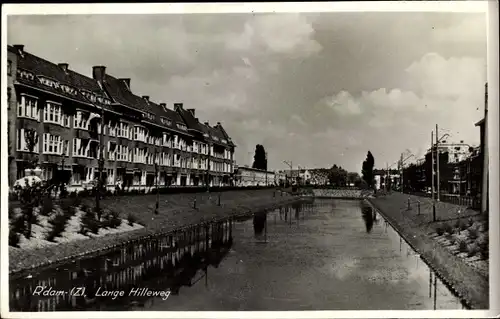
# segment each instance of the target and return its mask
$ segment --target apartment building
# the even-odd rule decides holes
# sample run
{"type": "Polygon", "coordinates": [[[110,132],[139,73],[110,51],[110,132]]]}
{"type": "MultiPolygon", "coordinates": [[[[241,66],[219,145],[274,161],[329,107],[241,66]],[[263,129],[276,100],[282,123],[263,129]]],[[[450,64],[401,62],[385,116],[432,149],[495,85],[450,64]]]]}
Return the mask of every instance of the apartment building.
{"type": "Polygon", "coordinates": [[[175,103],[169,108],[166,103],[155,103],[146,96],[138,96],[132,92],[130,78],[118,78],[106,73],[106,66],[93,66],[92,78],[73,72],[67,63],[55,64],[27,52],[22,45],[8,46],[9,184],[24,176],[29,161],[38,156],[38,164],[43,171],[42,176],[43,180],[51,180],[56,172],[66,172],[69,177],[68,188],[77,190],[89,187],[100,174],[99,167],[102,152],[103,175],[109,189],[119,185],[130,188],[149,189],[157,183],[161,186],[200,186],[208,183],[212,186],[231,185],[233,176],[235,145],[220,123],[214,126],[200,123],[193,109],[185,110],[182,103],[175,103]],[[25,134],[31,129],[35,130],[38,137],[38,143],[30,153],[25,134]]]}

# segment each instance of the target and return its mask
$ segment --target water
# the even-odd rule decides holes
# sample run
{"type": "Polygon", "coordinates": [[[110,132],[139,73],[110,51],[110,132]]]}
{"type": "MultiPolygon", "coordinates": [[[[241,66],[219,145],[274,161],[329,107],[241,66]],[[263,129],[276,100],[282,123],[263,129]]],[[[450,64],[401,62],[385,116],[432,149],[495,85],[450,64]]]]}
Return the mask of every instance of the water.
{"type": "MultiPolygon", "coordinates": [[[[334,200],[317,200],[311,205],[296,205],[256,216],[230,225],[231,233],[226,230],[217,247],[211,249],[210,254],[216,261],[208,264],[202,256],[191,260],[189,270],[180,270],[184,267],[181,262],[175,271],[167,272],[161,269],[151,272],[147,263],[139,273],[150,274],[149,278],[138,277],[131,281],[115,274],[106,279],[83,279],[79,286],[95,287],[106,284],[128,292],[133,287],[173,291],[165,301],[160,298],[139,298],[117,297],[114,301],[109,297],[99,297],[89,304],[77,298],[78,309],[67,301],[62,303],[53,302],[54,297],[31,297],[29,301],[31,311],[58,310],[136,310],[161,311],[314,310],[411,310],[462,309],[461,303],[432,272],[426,265],[382,218],[358,201],[334,200]],[[39,304],[51,299],[51,305],[40,308],[39,304]]],[[[18,310],[26,310],[28,303],[11,297],[11,307],[15,304],[18,310]]],[[[60,282],[65,281],[52,270],[33,279],[54,277],[60,282]]],[[[124,269],[125,275],[133,268],[128,266],[124,269]]],[[[22,287],[22,281],[15,281],[18,287],[22,287]]],[[[105,272],[94,278],[107,276],[105,272]]]]}

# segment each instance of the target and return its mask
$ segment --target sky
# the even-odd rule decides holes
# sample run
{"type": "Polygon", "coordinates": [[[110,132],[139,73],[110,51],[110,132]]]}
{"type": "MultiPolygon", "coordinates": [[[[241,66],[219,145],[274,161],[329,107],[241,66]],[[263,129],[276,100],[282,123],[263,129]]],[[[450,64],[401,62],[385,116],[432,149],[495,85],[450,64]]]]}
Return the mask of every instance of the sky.
{"type": "Polygon", "coordinates": [[[452,136],[447,142],[464,142],[473,145],[479,144],[479,129],[473,125],[484,116],[484,85],[486,81],[486,15],[479,13],[409,12],[405,13],[375,12],[327,12],[315,13],[126,15],[66,15],[8,16],[8,44],[24,44],[27,51],[55,63],[67,62],[74,71],[90,76],[94,65],[105,65],[108,73],[118,78],[131,78],[131,89],[137,96],[148,95],[155,103],[164,102],[171,108],[175,102],[182,102],[186,108],[195,108],[197,117],[212,124],[220,122],[237,145],[235,156],[238,165],[251,165],[256,144],[263,144],[268,154],[268,169],[275,170],[288,168],[283,161],[306,168],[331,167],[334,163],[350,171],[359,172],[368,151],[372,151],[376,166],[381,168],[398,160],[402,152],[421,157],[430,144],[431,132],[439,123],[440,135],[448,133],[452,136]]]}

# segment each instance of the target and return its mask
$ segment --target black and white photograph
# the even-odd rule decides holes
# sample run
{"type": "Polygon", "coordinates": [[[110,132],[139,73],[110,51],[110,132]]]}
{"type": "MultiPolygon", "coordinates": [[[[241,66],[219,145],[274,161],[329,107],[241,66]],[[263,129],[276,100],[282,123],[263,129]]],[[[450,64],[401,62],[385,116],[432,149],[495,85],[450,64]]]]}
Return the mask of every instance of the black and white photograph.
{"type": "Polygon", "coordinates": [[[122,312],[129,318],[205,317],[329,317],[388,317],[497,317],[499,232],[498,193],[498,3],[493,1],[391,2],[180,4],[11,4],[2,6],[1,208],[2,246],[2,318],[120,317],[122,312]]]}

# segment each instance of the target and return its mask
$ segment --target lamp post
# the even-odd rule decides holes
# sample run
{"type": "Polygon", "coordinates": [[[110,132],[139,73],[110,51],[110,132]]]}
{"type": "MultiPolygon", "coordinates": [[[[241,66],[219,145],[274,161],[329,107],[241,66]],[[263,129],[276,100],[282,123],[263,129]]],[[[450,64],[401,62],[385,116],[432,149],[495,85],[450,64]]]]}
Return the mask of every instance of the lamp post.
{"type": "Polygon", "coordinates": [[[154,213],[157,214],[159,214],[159,197],[158,178],[158,172],[159,168],[158,163],[157,149],[155,147],[154,158],[154,163],[155,175],[156,193],[156,204],[154,213]]]}
{"type": "Polygon", "coordinates": [[[265,169],[265,181],[266,187],[268,186],[267,173],[267,158],[268,154],[266,150],[265,155],[266,164],[265,169]]]}
{"type": "Polygon", "coordinates": [[[404,159],[403,158],[403,153],[401,153],[400,161],[401,171],[400,177],[401,179],[401,193],[404,193],[404,181],[403,177],[404,173],[404,163],[409,159],[412,157],[416,157],[415,156],[414,154],[410,154],[409,156],[404,159]]]}
{"type": "Polygon", "coordinates": [[[104,157],[103,152],[103,146],[104,140],[103,142],[104,124],[104,110],[101,106],[100,132],[99,141],[99,157],[98,162],[99,174],[99,178],[97,183],[96,200],[96,205],[95,209],[98,216],[97,216],[99,221],[100,219],[101,214],[100,211],[100,198],[102,190],[103,184],[104,157]]]}
{"type": "Polygon", "coordinates": [[[439,148],[439,144],[442,139],[451,136],[447,133],[440,137],[442,138],[438,138],[438,126],[436,123],[436,166],[437,182],[436,189],[437,187],[436,199],[439,203],[440,199],[440,163],[439,148]]]}
{"type": "Polygon", "coordinates": [[[285,163],[288,167],[289,165],[290,171],[290,180],[293,180],[292,175],[293,166],[293,162],[292,161],[288,162],[287,161],[283,161],[283,163],[285,163]]]}

